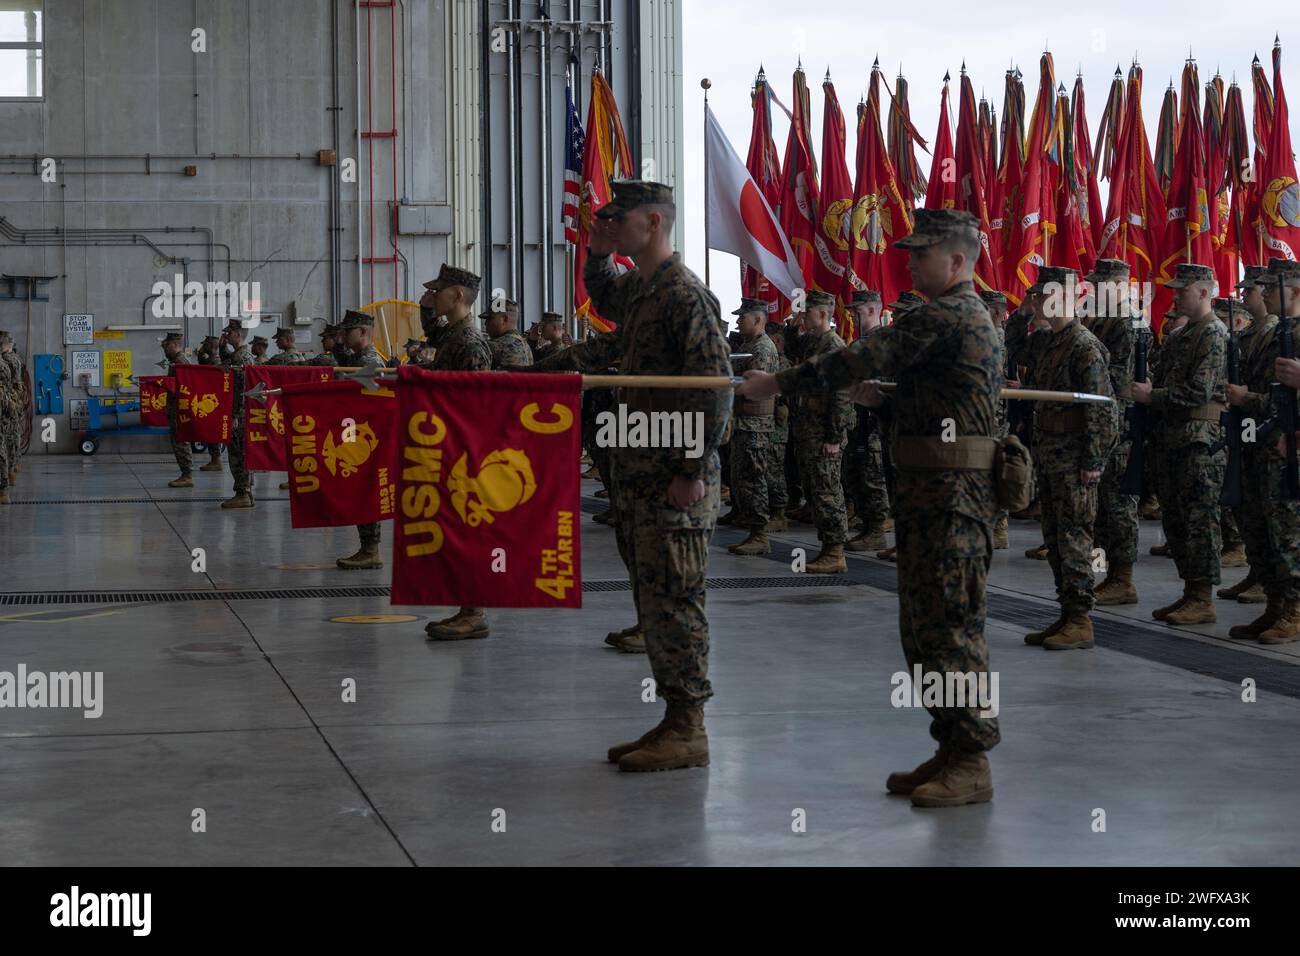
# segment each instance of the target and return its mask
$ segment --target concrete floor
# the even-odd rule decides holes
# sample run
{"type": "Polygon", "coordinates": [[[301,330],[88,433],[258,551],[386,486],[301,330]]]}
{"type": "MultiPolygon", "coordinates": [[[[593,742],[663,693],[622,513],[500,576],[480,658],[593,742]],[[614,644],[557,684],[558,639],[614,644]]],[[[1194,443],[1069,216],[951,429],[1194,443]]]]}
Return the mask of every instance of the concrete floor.
{"type": "MultiPolygon", "coordinates": [[[[808,527],[782,537],[783,556],[741,559],[724,551],[739,533],[722,528],[713,541],[710,576],[711,672],[717,696],[707,711],[713,764],[706,770],[628,776],[602,761],[605,748],[655,724],[663,705],[640,702],[647,660],[603,648],[603,635],[633,620],[611,530],[583,523],[584,610],[491,612],[491,639],[445,646],[422,641],[422,623],[445,610],[390,608],[385,597],[256,597],[170,602],[148,593],[135,602],[14,606],[12,595],[31,592],[360,587],[389,584],[390,574],[303,567],[355,550],[352,528],[292,532],[280,476],[259,476],[263,496],[253,512],[220,512],[229,476],[197,473],[193,490],[167,489],[175,464],[162,455],[95,455],[28,458],[11,506],[0,511],[0,669],[104,671],[104,713],[97,721],[63,710],[0,709],[0,863],[49,865],[760,864],[1290,864],[1300,850],[1294,818],[1300,770],[1300,645],[1268,650],[1221,640],[1229,625],[1251,619],[1260,608],[1219,601],[1219,624],[1180,630],[1151,623],[1149,610],[1180,592],[1171,561],[1143,556],[1138,571],[1142,605],[1098,614],[1098,648],[1056,655],[1022,645],[1024,625],[1054,618],[1050,569],[1021,553],[1040,540],[1036,524],[1012,522],[1013,550],[996,554],[990,587],[992,666],[1000,673],[1002,743],[992,754],[997,796],[991,805],[927,812],[882,791],[888,771],[909,768],[932,752],[924,711],[890,707],[890,676],[904,666],[897,639],[893,565],[854,556],[849,577],[824,586],[792,586],[787,550],[814,540],[808,527]],[[414,612],[419,621],[381,624],[335,623],[331,617],[414,612]],[[206,549],[206,573],[191,571],[191,548],[206,549]],[[1240,683],[1258,682],[1258,702],[1242,703],[1240,683]],[[341,681],[356,680],[356,703],[341,702],[341,681]],[[806,811],[806,833],[791,832],[794,810],[806,811]],[[206,813],[206,833],[191,832],[194,809],[206,813]],[[1105,810],[1106,832],[1091,829],[1097,808],[1105,810]]],[[[1143,548],[1157,540],[1158,525],[1143,523],[1143,548]]]]}

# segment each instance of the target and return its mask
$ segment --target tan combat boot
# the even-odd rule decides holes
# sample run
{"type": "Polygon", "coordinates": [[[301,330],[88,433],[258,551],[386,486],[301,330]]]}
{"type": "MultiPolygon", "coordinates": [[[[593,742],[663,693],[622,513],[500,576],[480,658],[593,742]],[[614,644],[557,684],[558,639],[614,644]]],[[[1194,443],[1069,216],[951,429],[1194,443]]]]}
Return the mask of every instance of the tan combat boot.
{"type": "Polygon", "coordinates": [[[1182,626],[1206,623],[1215,623],[1217,619],[1215,608],[1212,602],[1211,585],[1208,581],[1188,582],[1188,598],[1182,605],[1168,614],[1164,619],[1167,623],[1182,626]]]}
{"type": "Polygon", "coordinates": [[[771,533],[784,531],[788,530],[789,526],[784,509],[775,509],[772,513],[764,529],[764,533],[771,533]]]}
{"type": "Polygon", "coordinates": [[[840,544],[829,544],[823,546],[817,558],[806,565],[805,571],[810,574],[831,574],[847,572],[847,564],[844,554],[844,546],[840,544]]]}
{"type": "Polygon", "coordinates": [[[1048,545],[1045,543],[1037,547],[1026,550],[1025,557],[1036,560],[1046,560],[1048,553],[1048,545]]]}
{"type": "Polygon", "coordinates": [[[919,786],[934,778],[946,764],[952,754],[945,744],[940,744],[936,753],[930,758],[911,771],[890,773],[886,781],[886,788],[889,793],[909,795],[919,786]]]}
{"type": "Polygon", "coordinates": [[[443,627],[457,621],[465,615],[468,609],[462,607],[457,610],[455,614],[438,621],[430,622],[426,625],[426,633],[431,634],[443,627]]]}
{"type": "Polygon", "coordinates": [[[6,505],[10,504],[10,499],[6,489],[0,489],[0,505],[6,505]]]}
{"type": "Polygon", "coordinates": [[[199,470],[205,472],[223,471],[223,466],[219,454],[211,454],[209,462],[201,466],[199,470]]]}
{"type": "Polygon", "coordinates": [[[763,531],[750,531],[748,537],[743,541],[728,547],[729,552],[736,555],[747,556],[768,555],[772,551],[767,534],[763,531]]]}
{"type": "Polygon", "coordinates": [[[1220,561],[1221,567],[1240,567],[1248,565],[1244,547],[1244,544],[1237,544],[1231,548],[1225,549],[1220,553],[1220,561]]]}
{"type": "Polygon", "coordinates": [[[478,608],[462,608],[458,614],[448,621],[437,624],[432,624],[426,627],[427,639],[433,641],[451,641],[489,637],[489,631],[485,614],[478,608]]]}
{"type": "Polygon", "coordinates": [[[1087,613],[1080,611],[1071,611],[1066,617],[1064,624],[1053,634],[1047,635],[1042,642],[1042,647],[1049,650],[1066,649],[1086,649],[1094,647],[1094,637],[1092,623],[1087,613]]]}
{"type": "Polygon", "coordinates": [[[1267,602],[1267,596],[1261,584],[1256,584],[1237,596],[1238,603],[1247,604],[1262,604],[1267,602]]]}
{"type": "Polygon", "coordinates": [[[1292,597],[1285,599],[1282,605],[1282,611],[1278,618],[1272,626],[1260,634],[1259,639],[1260,643],[1266,645],[1276,645],[1289,643],[1300,640],[1300,600],[1292,597]]]}
{"type": "Polygon", "coordinates": [[[377,545],[361,546],[356,553],[349,557],[336,559],[336,564],[338,568],[346,570],[371,569],[379,569],[383,567],[383,562],[379,554],[377,545]]]}
{"type": "Polygon", "coordinates": [[[1251,570],[1246,577],[1236,584],[1229,587],[1220,588],[1216,593],[1217,598],[1228,600],[1236,599],[1256,585],[1258,581],[1255,571],[1251,570]]]}
{"type": "Polygon", "coordinates": [[[220,506],[223,509],[250,509],[255,507],[255,502],[249,492],[237,492],[234,496],[222,502],[220,506]]]}
{"type": "Polygon", "coordinates": [[[1281,616],[1282,608],[1282,601],[1278,598],[1270,596],[1267,600],[1266,608],[1259,617],[1247,624],[1231,626],[1228,633],[1229,638],[1239,640],[1252,640],[1256,639],[1275,624],[1281,616]]]}
{"type": "Polygon", "coordinates": [[[1160,520],[1161,516],[1161,505],[1156,495],[1150,495],[1142,499],[1139,504],[1138,511],[1139,518],[1146,520],[1160,520]]]}
{"type": "Polygon", "coordinates": [[[1138,604],[1138,594],[1132,579],[1133,565],[1111,564],[1108,576],[1095,591],[1095,604],[1105,606],[1138,604]]]}
{"type": "Polygon", "coordinates": [[[892,532],[894,529],[894,521],[891,517],[887,517],[884,522],[880,530],[885,533],[892,532]]]}
{"type": "Polygon", "coordinates": [[[991,770],[985,752],[971,753],[954,752],[944,766],[935,777],[913,790],[911,800],[915,807],[951,807],[990,801],[993,796],[991,770]]]}
{"type": "Polygon", "coordinates": [[[668,704],[662,730],[639,748],[621,756],[618,761],[619,770],[626,772],[644,772],[709,766],[708,738],[704,727],[702,706],[691,707],[668,704]]]}
{"type": "Polygon", "coordinates": [[[993,544],[994,550],[1005,550],[1009,549],[1009,523],[1007,515],[1001,515],[996,521],[993,532],[993,544]]]}
{"type": "Polygon", "coordinates": [[[617,763],[624,756],[644,747],[653,741],[666,727],[668,723],[668,707],[666,707],[664,716],[656,726],[636,740],[611,747],[607,752],[607,758],[610,763],[617,763]]]}
{"type": "Polygon", "coordinates": [[[877,552],[876,557],[881,560],[891,561],[889,562],[897,563],[897,545],[877,552]]]}
{"type": "Polygon", "coordinates": [[[604,643],[612,647],[618,647],[617,641],[624,638],[640,632],[640,625],[638,623],[618,631],[608,633],[605,639],[604,643]]]}
{"type": "Polygon", "coordinates": [[[1177,600],[1170,604],[1153,610],[1152,617],[1158,620],[1166,620],[1167,616],[1174,611],[1182,607],[1190,597],[1190,583],[1184,581],[1184,593],[1177,600]]]}
{"type": "Polygon", "coordinates": [[[887,540],[883,532],[878,531],[864,530],[862,533],[848,541],[844,546],[847,551],[861,552],[881,550],[887,547],[887,540]]]}
{"type": "Polygon", "coordinates": [[[168,487],[175,488],[186,488],[193,487],[194,483],[190,472],[184,472],[177,478],[168,482],[168,487]]]}
{"type": "Polygon", "coordinates": [[[1040,630],[1027,633],[1024,637],[1025,644],[1033,646],[1038,646],[1042,645],[1045,639],[1050,636],[1058,633],[1066,625],[1066,614],[1063,609],[1057,619],[1051,624],[1040,630]]]}

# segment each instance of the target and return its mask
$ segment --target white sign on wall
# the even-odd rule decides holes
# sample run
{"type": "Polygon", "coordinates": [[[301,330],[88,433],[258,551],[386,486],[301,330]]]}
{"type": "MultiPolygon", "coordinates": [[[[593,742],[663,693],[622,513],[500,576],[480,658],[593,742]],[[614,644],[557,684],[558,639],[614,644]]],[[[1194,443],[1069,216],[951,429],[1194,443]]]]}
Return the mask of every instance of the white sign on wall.
{"type": "Polygon", "coordinates": [[[89,422],[88,401],[83,399],[70,399],[70,403],[71,428],[75,431],[83,430],[89,428],[89,422]]]}
{"type": "Polygon", "coordinates": [[[92,344],[94,340],[94,314],[64,314],[63,319],[63,341],[65,345],[71,345],[92,344]]]}
{"type": "Polygon", "coordinates": [[[101,353],[97,350],[92,351],[74,350],[71,354],[71,379],[74,386],[80,387],[86,385],[97,387],[101,385],[101,353]],[[83,382],[83,376],[90,376],[88,381],[83,382]]]}

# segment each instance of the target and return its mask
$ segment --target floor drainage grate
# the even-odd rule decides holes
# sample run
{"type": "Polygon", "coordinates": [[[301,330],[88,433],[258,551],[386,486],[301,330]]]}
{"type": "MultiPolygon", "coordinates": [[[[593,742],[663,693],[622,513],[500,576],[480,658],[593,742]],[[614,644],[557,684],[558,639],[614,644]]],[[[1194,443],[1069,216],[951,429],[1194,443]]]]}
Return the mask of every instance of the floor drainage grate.
{"type": "MultiPolygon", "coordinates": [[[[198,502],[221,502],[229,499],[229,495],[218,495],[216,496],[171,496],[143,497],[117,497],[73,498],[69,497],[21,499],[11,498],[10,505],[86,504],[142,504],[198,502]]],[[[274,501],[288,501],[289,497],[266,497],[256,496],[255,500],[257,504],[274,501]]]]}

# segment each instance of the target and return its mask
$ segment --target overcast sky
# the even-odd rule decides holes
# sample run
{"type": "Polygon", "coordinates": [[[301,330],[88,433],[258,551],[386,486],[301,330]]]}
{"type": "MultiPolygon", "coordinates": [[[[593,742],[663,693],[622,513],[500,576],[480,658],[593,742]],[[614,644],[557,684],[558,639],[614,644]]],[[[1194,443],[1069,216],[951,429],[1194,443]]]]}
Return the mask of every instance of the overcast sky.
{"type": "MultiPolygon", "coordinates": [[[[742,160],[747,153],[752,116],[749,91],[760,62],[780,101],[791,106],[793,70],[801,56],[811,94],[814,146],[821,164],[822,79],[828,67],[847,121],[850,179],[853,175],[855,106],[867,89],[872,61],[877,55],[890,85],[901,68],[908,81],[912,122],[933,148],[944,72],[952,73],[950,96],[954,122],[959,93],[958,74],[964,59],[977,96],[986,95],[1001,116],[1005,71],[1014,63],[1024,74],[1027,123],[1038,90],[1039,58],[1045,47],[1053,53],[1057,79],[1070,90],[1079,69],[1084,79],[1090,134],[1094,140],[1116,65],[1126,73],[1135,54],[1144,71],[1143,115],[1153,147],[1163,93],[1172,79],[1177,89],[1189,49],[1197,61],[1202,87],[1218,70],[1229,84],[1236,74],[1249,118],[1254,105],[1249,76],[1252,57],[1257,52],[1271,80],[1271,52],[1275,32],[1283,42],[1283,79],[1293,117],[1300,105],[1300,12],[1289,3],[1246,0],[1231,3],[1093,0],[1075,13],[1056,5],[990,0],[978,4],[948,0],[884,4],[822,0],[748,0],[744,3],[684,0],[684,36],[686,244],[688,264],[703,275],[703,104],[700,78],[711,79],[710,105],[742,160]]],[[[740,292],[738,259],[715,250],[711,256],[712,287],[727,313],[737,305],[740,292]]],[[[773,129],[778,155],[783,157],[789,123],[782,112],[774,108],[773,129]]],[[[918,161],[928,170],[929,156],[917,149],[918,161]]]]}

